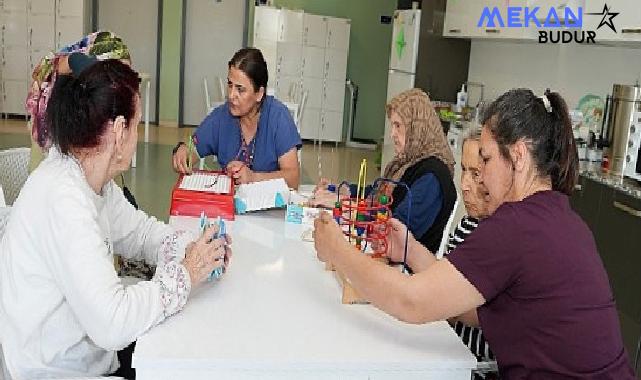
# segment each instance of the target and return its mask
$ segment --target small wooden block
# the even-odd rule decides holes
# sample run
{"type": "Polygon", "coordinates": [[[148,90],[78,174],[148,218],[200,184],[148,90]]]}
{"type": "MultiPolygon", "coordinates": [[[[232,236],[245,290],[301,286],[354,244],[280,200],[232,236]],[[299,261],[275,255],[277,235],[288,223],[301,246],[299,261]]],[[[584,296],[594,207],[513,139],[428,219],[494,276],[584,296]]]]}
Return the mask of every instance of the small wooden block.
{"type": "Polygon", "coordinates": [[[335,271],[337,279],[342,288],[342,304],[369,304],[369,301],[362,297],[360,295],[352,286],[348,279],[342,275],[342,273],[335,271]]]}

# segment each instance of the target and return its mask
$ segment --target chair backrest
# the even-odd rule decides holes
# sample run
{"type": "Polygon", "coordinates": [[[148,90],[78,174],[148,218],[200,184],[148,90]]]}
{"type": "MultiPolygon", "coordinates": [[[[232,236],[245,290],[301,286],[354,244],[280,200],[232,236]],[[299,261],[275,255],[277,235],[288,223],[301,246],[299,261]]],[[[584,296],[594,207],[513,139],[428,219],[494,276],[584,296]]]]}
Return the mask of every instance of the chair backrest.
{"type": "Polygon", "coordinates": [[[208,114],[211,110],[211,100],[209,92],[208,83],[207,78],[205,77],[203,78],[204,94],[205,97],[204,102],[205,100],[206,114],[208,114]]]}
{"type": "Polygon", "coordinates": [[[17,197],[29,174],[28,169],[30,157],[30,148],[22,147],[0,151],[0,186],[2,186],[7,205],[12,205],[17,197]]]}
{"type": "Polygon", "coordinates": [[[448,240],[450,231],[452,227],[459,203],[459,198],[457,192],[457,198],[454,204],[453,208],[449,217],[446,225],[444,229],[441,241],[438,252],[436,254],[436,258],[441,259],[444,254],[448,240]]]}
{"type": "Polygon", "coordinates": [[[222,77],[217,77],[219,86],[220,96],[219,100],[222,102],[225,102],[226,100],[226,89],[225,82],[222,77]]]}

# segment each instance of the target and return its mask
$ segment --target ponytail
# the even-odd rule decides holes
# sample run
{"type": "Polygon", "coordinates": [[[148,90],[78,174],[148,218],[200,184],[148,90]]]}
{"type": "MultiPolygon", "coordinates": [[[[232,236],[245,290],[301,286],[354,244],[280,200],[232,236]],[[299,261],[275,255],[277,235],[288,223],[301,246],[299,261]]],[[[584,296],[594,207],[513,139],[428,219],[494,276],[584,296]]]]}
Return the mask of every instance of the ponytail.
{"type": "Polygon", "coordinates": [[[557,93],[551,92],[548,90],[544,93],[550,103],[552,111],[551,138],[553,150],[550,159],[550,165],[549,172],[551,177],[553,189],[571,196],[577,181],[578,169],[578,155],[567,105],[563,98],[557,93]]]}
{"type": "Polygon", "coordinates": [[[570,195],[573,191],[577,180],[578,156],[567,106],[564,100],[558,93],[547,91],[540,97],[535,96],[530,89],[514,89],[503,94],[486,109],[483,116],[483,125],[487,126],[491,132],[499,147],[499,151],[505,159],[510,159],[508,147],[522,139],[526,141],[538,172],[540,176],[549,176],[552,184],[552,189],[570,195]]]}

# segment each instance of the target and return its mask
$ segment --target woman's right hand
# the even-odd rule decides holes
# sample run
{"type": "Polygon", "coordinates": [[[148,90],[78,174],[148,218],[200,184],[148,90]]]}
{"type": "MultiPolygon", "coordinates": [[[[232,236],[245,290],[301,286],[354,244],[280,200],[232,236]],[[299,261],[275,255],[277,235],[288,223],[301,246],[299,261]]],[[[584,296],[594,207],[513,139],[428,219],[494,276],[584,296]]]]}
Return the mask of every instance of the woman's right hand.
{"type": "Polygon", "coordinates": [[[187,145],[183,144],[178,147],[176,151],[172,157],[172,162],[174,170],[179,173],[184,174],[191,174],[192,171],[190,166],[187,161],[188,155],[187,145]]]}
{"type": "Polygon", "coordinates": [[[199,239],[187,246],[185,258],[182,263],[188,271],[191,279],[192,288],[206,280],[212,271],[219,267],[228,265],[231,258],[231,249],[229,246],[231,240],[228,235],[217,239],[210,240],[212,236],[218,232],[218,226],[214,225],[206,229],[203,235],[199,239]]]}

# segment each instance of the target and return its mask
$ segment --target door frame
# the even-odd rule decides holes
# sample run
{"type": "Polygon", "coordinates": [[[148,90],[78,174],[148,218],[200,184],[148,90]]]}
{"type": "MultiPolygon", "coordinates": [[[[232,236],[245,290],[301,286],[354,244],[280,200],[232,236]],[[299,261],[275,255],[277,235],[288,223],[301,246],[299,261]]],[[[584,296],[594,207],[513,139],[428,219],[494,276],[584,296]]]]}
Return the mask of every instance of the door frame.
{"type": "MultiPolygon", "coordinates": [[[[156,50],[156,66],[155,79],[156,83],[155,90],[155,101],[153,105],[155,109],[154,115],[154,119],[150,120],[150,124],[158,125],[159,115],[160,91],[160,70],[162,62],[162,36],[163,14],[163,0],[157,0],[157,27],[156,50]]],[[[91,32],[98,32],[99,14],[99,0],[92,0],[91,7],[91,32]]]]}
{"type": "MultiPolygon", "coordinates": [[[[184,90],[185,68],[185,46],[187,18],[187,0],[182,0],[181,36],[180,41],[180,64],[179,87],[178,121],[178,125],[180,128],[185,127],[196,127],[193,125],[184,125],[184,90]]],[[[242,47],[247,47],[248,43],[248,30],[250,14],[250,8],[254,0],[245,0],[246,2],[245,6],[242,45],[242,47]]],[[[230,0],[233,1],[242,1],[240,0],[230,0]]]]}

